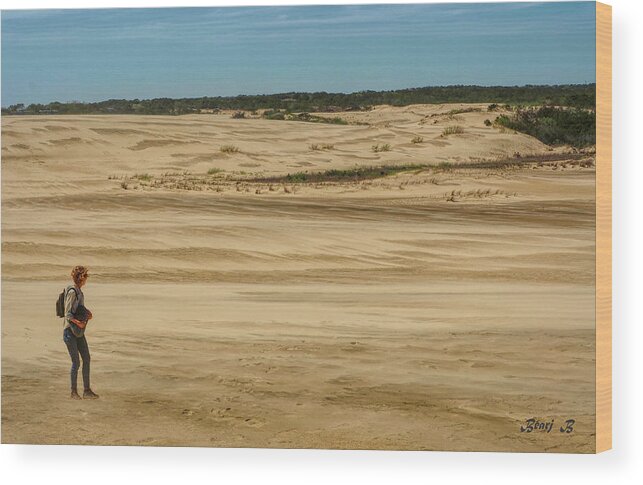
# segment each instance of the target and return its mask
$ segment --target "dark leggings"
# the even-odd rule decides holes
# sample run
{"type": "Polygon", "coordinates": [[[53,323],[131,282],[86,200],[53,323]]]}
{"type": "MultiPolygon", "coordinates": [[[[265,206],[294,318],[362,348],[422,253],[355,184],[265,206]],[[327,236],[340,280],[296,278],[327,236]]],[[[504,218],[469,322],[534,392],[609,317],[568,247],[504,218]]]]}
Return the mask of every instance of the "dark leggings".
{"type": "Polygon", "coordinates": [[[90,355],[87,341],[84,335],[81,337],[76,337],[72,332],[70,328],[66,328],[63,335],[63,339],[68,349],[68,351],[72,361],[71,372],[71,389],[75,391],[77,388],[77,381],[78,371],[80,364],[79,353],[83,360],[82,368],[82,372],[84,388],[86,390],[90,389],[90,355]]]}

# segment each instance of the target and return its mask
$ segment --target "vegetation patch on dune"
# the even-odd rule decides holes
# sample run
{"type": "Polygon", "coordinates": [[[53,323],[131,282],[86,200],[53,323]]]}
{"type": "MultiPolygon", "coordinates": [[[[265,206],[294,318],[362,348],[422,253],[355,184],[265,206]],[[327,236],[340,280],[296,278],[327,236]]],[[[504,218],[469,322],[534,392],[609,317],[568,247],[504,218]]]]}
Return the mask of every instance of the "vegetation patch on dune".
{"type": "Polygon", "coordinates": [[[340,117],[327,117],[312,115],[308,112],[294,113],[288,111],[276,110],[268,110],[263,113],[262,117],[271,120],[294,121],[331,124],[348,125],[348,121],[340,117]]]}
{"type": "Polygon", "coordinates": [[[182,145],[194,143],[202,143],[198,141],[190,141],[171,139],[146,139],[136,143],[136,145],[130,146],[129,150],[135,151],[139,151],[144,150],[150,148],[157,148],[175,145],[182,145]]]}
{"type": "Polygon", "coordinates": [[[148,173],[144,173],[140,174],[135,174],[133,178],[143,181],[151,181],[153,178],[153,176],[148,173]]]}
{"type": "Polygon", "coordinates": [[[334,169],[317,172],[304,171],[281,176],[245,178],[244,182],[275,183],[304,183],[337,182],[367,180],[385,177],[405,172],[432,170],[438,172],[447,172],[456,170],[479,169],[504,169],[534,164],[557,163],[561,161],[576,161],[583,167],[591,167],[591,162],[585,163],[581,161],[587,159],[589,155],[582,153],[551,153],[553,154],[523,155],[515,154],[515,156],[493,160],[483,160],[457,163],[453,163],[445,161],[437,163],[415,164],[384,165],[357,167],[346,169],[334,169]]]}
{"type": "MultiPolygon", "coordinates": [[[[242,171],[227,173],[215,167],[202,174],[194,174],[188,171],[180,172],[168,172],[157,176],[145,173],[126,176],[110,175],[107,179],[118,181],[123,190],[141,190],[160,189],[196,191],[232,192],[252,192],[256,194],[276,192],[287,193],[295,193],[297,186],[308,185],[317,188],[326,184],[358,184],[404,173],[412,177],[400,186],[402,190],[410,184],[431,182],[437,183],[435,178],[422,178],[421,175],[453,174],[458,172],[472,170],[477,173],[503,171],[524,168],[538,168],[554,170],[563,170],[567,168],[594,168],[594,159],[592,153],[550,153],[524,156],[517,153],[512,157],[489,160],[483,159],[457,163],[446,161],[422,164],[395,164],[356,167],[344,169],[333,169],[316,172],[301,171],[284,175],[266,176],[259,174],[248,174],[242,171]]],[[[479,196],[490,195],[485,193],[479,196]]]]}
{"type": "Polygon", "coordinates": [[[405,165],[388,165],[357,167],[346,169],[332,169],[321,172],[298,172],[281,176],[255,178],[247,180],[257,182],[290,183],[340,182],[344,181],[373,179],[387,176],[402,172],[426,168],[428,165],[414,164],[407,164],[405,165]]]}
{"type": "Polygon", "coordinates": [[[468,107],[466,108],[459,108],[450,110],[445,113],[435,113],[430,115],[430,118],[441,118],[439,117],[453,118],[460,114],[463,114],[475,112],[481,112],[482,110],[481,108],[473,107],[468,107]]]}
{"type": "Polygon", "coordinates": [[[500,126],[531,135],[546,144],[554,146],[559,145],[567,145],[579,148],[595,145],[596,141],[596,125],[595,112],[591,110],[545,106],[538,108],[530,108],[518,109],[511,115],[501,115],[496,118],[495,123],[500,126]]]}

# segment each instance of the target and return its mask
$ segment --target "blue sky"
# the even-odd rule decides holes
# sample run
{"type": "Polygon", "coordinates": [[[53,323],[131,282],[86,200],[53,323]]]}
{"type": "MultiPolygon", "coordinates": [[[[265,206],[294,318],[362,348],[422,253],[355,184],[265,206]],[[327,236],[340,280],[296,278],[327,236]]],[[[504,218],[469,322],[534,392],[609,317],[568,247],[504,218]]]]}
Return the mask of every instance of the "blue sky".
{"type": "Polygon", "coordinates": [[[275,7],[58,10],[2,10],[2,107],[19,102],[94,101],[116,98],[190,97],[306,91],[350,92],[452,84],[507,85],[582,83],[595,82],[595,4],[591,2],[552,3],[441,4],[275,7]]]}

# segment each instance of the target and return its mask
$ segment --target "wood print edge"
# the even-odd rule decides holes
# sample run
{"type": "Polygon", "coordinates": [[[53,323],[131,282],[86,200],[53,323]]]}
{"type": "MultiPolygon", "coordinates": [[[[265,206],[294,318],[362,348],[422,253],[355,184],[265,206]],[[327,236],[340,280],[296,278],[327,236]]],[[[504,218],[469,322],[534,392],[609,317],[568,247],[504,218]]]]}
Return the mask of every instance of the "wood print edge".
{"type": "Polygon", "coordinates": [[[612,449],[612,270],[611,266],[612,252],[611,232],[612,216],[611,212],[612,156],[612,6],[596,2],[596,120],[597,124],[596,157],[596,383],[596,453],[612,449]]]}

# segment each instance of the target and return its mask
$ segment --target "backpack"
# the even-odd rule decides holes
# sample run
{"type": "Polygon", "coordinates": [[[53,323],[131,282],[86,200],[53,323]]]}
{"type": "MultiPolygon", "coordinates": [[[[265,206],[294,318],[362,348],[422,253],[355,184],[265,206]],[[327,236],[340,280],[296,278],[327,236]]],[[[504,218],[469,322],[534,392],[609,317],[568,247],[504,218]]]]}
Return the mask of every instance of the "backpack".
{"type": "Polygon", "coordinates": [[[67,292],[72,288],[76,293],[77,298],[78,294],[76,291],[75,287],[72,286],[67,288],[60,293],[58,298],[56,302],[56,316],[60,318],[65,317],[65,301],[67,292]]]}

